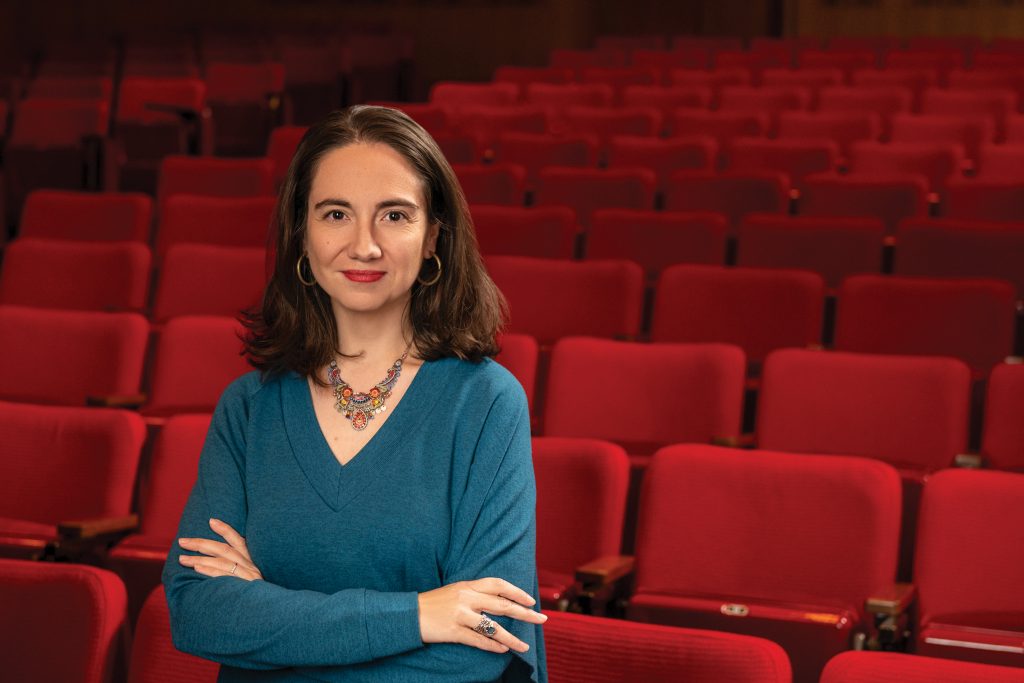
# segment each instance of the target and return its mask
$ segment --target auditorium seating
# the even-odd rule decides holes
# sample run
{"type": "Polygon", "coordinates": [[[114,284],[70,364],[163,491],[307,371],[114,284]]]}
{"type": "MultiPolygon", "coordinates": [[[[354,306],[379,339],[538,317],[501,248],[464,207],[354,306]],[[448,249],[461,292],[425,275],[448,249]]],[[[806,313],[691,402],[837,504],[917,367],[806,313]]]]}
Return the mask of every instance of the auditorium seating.
{"type": "Polygon", "coordinates": [[[673,211],[712,211],[722,213],[728,217],[731,232],[735,230],[746,215],[754,212],[785,213],[788,207],[790,183],[785,175],[777,172],[729,172],[720,174],[709,172],[683,170],[672,173],[665,194],[665,209],[673,211]]]}
{"type": "Polygon", "coordinates": [[[646,624],[561,612],[550,612],[544,627],[547,664],[551,683],[646,683],[652,681],[663,683],[692,683],[728,681],[736,683],[786,683],[791,681],[791,668],[785,652],[775,644],[764,639],[712,631],[646,624]]]}
{"type": "Polygon", "coordinates": [[[652,170],[656,173],[658,192],[664,192],[669,176],[675,171],[684,169],[699,170],[711,170],[717,167],[718,145],[714,138],[706,136],[680,137],[668,139],[653,137],[627,136],[611,137],[607,150],[607,164],[609,168],[619,168],[640,167],[652,170]]]}
{"type": "Polygon", "coordinates": [[[89,241],[134,241],[148,243],[152,216],[152,200],[142,193],[94,193],[52,190],[38,190],[31,193],[26,200],[19,228],[19,234],[24,237],[89,241]]]}
{"type": "Polygon", "coordinates": [[[749,362],[756,368],[773,349],[785,347],[805,347],[820,344],[825,293],[824,283],[819,275],[803,271],[739,268],[686,264],[671,266],[662,271],[656,288],[651,337],[653,342],[716,342],[734,344],[743,350],[749,362]]]}
{"type": "Polygon", "coordinates": [[[964,360],[979,377],[987,374],[991,367],[1013,353],[1016,293],[1013,285],[1001,280],[919,278],[873,275],[856,275],[845,280],[838,293],[835,345],[838,350],[890,354],[947,355],[964,360]]]}
{"type": "Polygon", "coordinates": [[[57,540],[57,524],[127,517],[132,511],[132,496],[145,433],[144,421],[135,413],[121,410],[78,407],[44,406],[0,401],[0,433],[5,447],[0,462],[0,556],[26,559],[41,554],[46,545],[57,540]]]}
{"type": "Polygon", "coordinates": [[[766,135],[771,127],[771,121],[766,114],[750,111],[725,111],[715,110],[709,111],[686,108],[681,108],[674,111],[669,122],[670,135],[690,137],[695,136],[707,136],[715,139],[721,147],[726,147],[734,139],[740,137],[756,137],[766,135]]]}
{"type": "Polygon", "coordinates": [[[835,656],[824,669],[820,683],[1018,683],[1021,679],[1020,669],[972,663],[957,662],[931,657],[918,656],[895,652],[880,652],[850,651],[835,656]]]}
{"type": "Polygon", "coordinates": [[[640,328],[643,286],[643,272],[639,266],[628,261],[612,260],[577,262],[561,260],[503,256],[485,258],[489,274],[507,299],[510,311],[508,331],[533,335],[544,348],[563,336],[582,335],[613,338],[635,338],[640,328]]]}
{"type": "Polygon", "coordinates": [[[945,191],[942,211],[943,215],[952,218],[987,221],[1010,221],[1019,223],[1024,221],[1024,199],[1020,193],[1021,178],[995,180],[967,179],[949,183],[945,191]]]}
{"type": "Polygon", "coordinates": [[[925,488],[921,509],[915,570],[918,604],[914,652],[923,655],[1020,667],[1024,666],[1024,593],[1020,580],[1020,567],[1024,565],[1024,528],[1019,522],[1024,503],[1024,477],[1016,473],[965,470],[945,470],[934,475],[925,488]]]}
{"type": "Polygon", "coordinates": [[[276,126],[270,133],[267,149],[267,157],[273,162],[273,188],[279,188],[287,172],[289,166],[300,141],[308,128],[304,126],[290,126],[276,126]]]}
{"type": "Polygon", "coordinates": [[[0,560],[0,636],[4,644],[0,651],[0,670],[7,681],[64,681],[80,683],[109,683],[115,667],[125,622],[125,596],[123,587],[115,575],[102,569],[80,565],[0,560]]]}
{"type": "Polygon", "coordinates": [[[281,107],[285,74],[282,64],[262,60],[243,63],[230,59],[222,59],[215,57],[206,61],[205,74],[208,104],[215,124],[214,147],[215,154],[229,156],[255,156],[263,153],[270,130],[281,123],[281,107]]]}
{"type": "Polygon", "coordinates": [[[1024,365],[1003,363],[994,368],[989,378],[985,403],[984,429],[982,434],[981,451],[988,464],[995,468],[1024,472],[1024,420],[1020,419],[1024,409],[1024,365]]]}
{"type": "Polygon", "coordinates": [[[162,212],[171,197],[177,194],[200,195],[219,197],[255,197],[273,195],[273,163],[268,158],[236,159],[169,155],[164,158],[160,165],[157,195],[158,212],[162,212]]]}
{"type": "Polygon", "coordinates": [[[495,204],[521,207],[524,203],[526,179],[526,172],[523,167],[513,164],[504,163],[485,166],[480,164],[462,163],[453,166],[467,201],[472,204],[495,204]]]}
{"type": "Polygon", "coordinates": [[[568,259],[573,257],[578,229],[575,212],[567,206],[545,206],[531,207],[479,204],[471,206],[474,228],[481,253],[485,254],[556,258],[568,259]]]}
{"type": "Polygon", "coordinates": [[[589,167],[596,166],[598,155],[597,141],[589,136],[573,134],[560,135],[510,132],[498,134],[494,146],[494,156],[497,163],[513,164],[523,167],[526,172],[526,185],[528,190],[535,190],[540,170],[546,166],[566,166],[589,167]]]}
{"type": "Polygon", "coordinates": [[[106,311],[142,311],[147,303],[151,261],[150,248],[137,242],[85,242],[29,238],[23,238],[15,241],[5,249],[3,267],[0,271],[0,303],[15,305],[48,308],[106,311]]]}
{"type": "Polygon", "coordinates": [[[87,399],[138,394],[140,388],[149,324],[139,313],[111,313],[88,311],[71,311],[3,305],[0,309],[0,399],[72,406],[85,406],[87,399]]]}
{"type": "Polygon", "coordinates": [[[912,176],[898,178],[869,174],[854,176],[842,176],[834,174],[818,174],[807,177],[802,185],[798,209],[799,215],[845,217],[863,217],[881,219],[888,233],[894,232],[898,223],[905,218],[926,217],[928,208],[928,186],[925,178],[912,176]]]}
{"type": "Polygon", "coordinates": [[[128,683],[164,683],[172,681],[188,681],[192,683],[216,683],[219,667],[216,663],[183,653],[175,648],[171,639],[169,614],[163,587],[156,587],[148,597],[136,625],[131,653],[128,683]]]}
{"type": "Polygon", "coordinates": [[[182,414],[169,417],[159,431],[140,484],[139,525],[135,531],[122,539],[106,556],[105,565],[120,576],[127,588],[129,614],[133,624],[148,594],[160,584],[161,573],[168,551],[175,541],[179,521],[189,494],[196,480],[200,455],[210,422],[210,414],[182,414]]]}
{"type": "Polygon", "coordinates": [[[235,316],[260,304],[266,281],[264,270],[266,255],[264,248],[250,247],[226,247],[206,244],[178,243],[169,247],[163,260],[151,318],[154,322],[162,323],[173,317],[185,315],[210,315],[235,316]]]}
{"type": "Polygon", "coordinates": [[[654,281],[664,268],[679,263],[719,264],[724,262],[728,227],[725,216],[711,212],[644,211],[625,209],[602,209],[594,212],[586,241],[586,255],[588,259],[624,258],[635,262],[643,268],[649,280],[654,281]]]}
{"type": "Polygon", "coordinates": [[[186,315],[170,319],[162,327],[155,351],[147,401],[143,409],[145,414],[156,417],[186,412],[212,412],[221,394],[230,382],[251,369],[242,355],[242,329],[237,320],[231,317],[186,315]]]}
{"type": "Polygon", "coordinates": [[[874,112],[816,111],[811,112],[801,111],[787,111],[781,113],[778,120],[777,137],[781,140],[829,140],[837,144],[842,155],[848,155],[850,147],[855,141],[878,141],[882,128],[880,116],[874,112]]]}
{"type": "Polygon", "coordinates": [[[777,171],[787,174],[794,186],[799,188],[805,176],[810,174],[831,171],[836,168],[839,158],[839,149],[837,144],[829,140],[772,140],[756,138],[738,138],[733,141],[726,154],[727,161],[726,167],[734,171],[777,171]]]}
{"type": "Polygon", "coordinates": [[[547,167],[540,170],[535,200],[537,205],[567,205],[575,210],[582,226],[589,226],[593,212],[603,208],[653,209],[656,184],[656,176],[652,170],[641,168],[617,169],[593,169],[566,167],[547,167]]]}
{"type": "MultiPolygon", "coordinates": [[[[798,269],[810,270],[821,275],[830,290],[835,289],[845,277],[859,273],[878,273],[882,270],[884,226],[879,219],[871,217],[792,216],[775,214],[748,214],[738,228],[736,262],[738,266],[798,269]]],[[[902,243],[899,257],[902,258],[902,243]]]]}
{"type": "Polygon", "coordinates": [[[851,647],[871,627],[864,601],[891,586],[895,578],[899,527],[900,489],[898,473],[887,463],[858,458],[741,451],[693,444],[664,447],[654,456],[645,479],[637,541],[635,588],[627,609],[629,619],[692,628],[707,628],[761,636],[781,644],[791,659],[795,683],[814,683],[829,657],[851,647]]]}
{"type": "Polygon", "coordinates": [[[549,437],[534,437],[532,445],[533,460],[537,489],[537,560],[542,610],[565,610],[574,596],[575,570],[588,562],[619,554],[629,479],[629,460],[622,448],[610,443],[593,439],[549,437]]]}
{"type": "Polygon", "coordinates": [[[962,171],[964,164],[964,149],[956,143],[920,142],[890,142],[886,144],[862,141],[851,145],[849,160],[849,171],[851,176],[870,175],[917,175],[926,177],[930,191],[939,192],[944,190],[947,182],[962,171]]]}
{"type": "Polygon", "coordinates": [[[524,334],[504,333],[498,337],[498,344],[500,351],[494,359],[512,373],[523,387],[532,414],[534,408],[536,384],[539,358],[539,345],[533,337],[524,334]]]}

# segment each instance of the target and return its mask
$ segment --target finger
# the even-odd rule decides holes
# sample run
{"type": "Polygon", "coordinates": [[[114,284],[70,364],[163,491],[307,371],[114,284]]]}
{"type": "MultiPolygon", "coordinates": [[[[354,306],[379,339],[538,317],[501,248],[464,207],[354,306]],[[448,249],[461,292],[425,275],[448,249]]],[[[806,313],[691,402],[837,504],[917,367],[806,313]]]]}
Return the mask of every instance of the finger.
{"type": "MultiPolygon", "coordinates": [[[[527,644],[510,633],[496,621],[492,619],[491,622],[495,629],[494,635],[488,638],[492,640],[510,649],[520,652],[525,652],[530,648],[527,644]]],[[[479,624],[482,618],[481,613],[469,612],[466,620],[473,622],[466,624],[472,633],[480,635],[486,638],[489,636],[478,633],[475,629],[479,624]]]]}
{"type": "Polygon", "coordinates": [[[178,560],[182,565],[191,567],[199,573],[209,577],[230,576],[246,580],[263,579],[256,567],[249,567],[227,560],[202,556],[188,555],[181,555],[178,560]]]}
{"type": "Polygon", "coordinates": [[[240,535],[235,529],[225,522],[214,518],[209,523],[212,530],[216,533],[223,537],[228,544],[243,554],[248,558],[249,554],[245,538],[240,535]]]}
{"type": "Polygon", "coordinates": [[[506,580],[494,577],[489,577],[470,582],[470,586],[477,591],[494,595],[499,595],[523,605],[530,606],[535,604],[536,600],[525,591],[517,587],[506,580]]]}
{"type": "Polygon", "coordinates": [[[238,562],[241,564],[251,564],[251,560],[227,544],[208,539],[198,538],[183,538],[179,540],[179,544],[182,548],[208,556],[228,559],[232,562],[238,562]]]}
{"type": "Polygon", "coordinates": [[[493,639],[478,633],[469,628],[459,628],[461,639],[458,641],[463,644],[475,647],[482,650],[501,654],[508,652],[509,648],[493,639]]]}
{"type": "Polygon", "coordinates": [[[494,596],[480,593],[473,607],[475,611],[507,616],[518,620],[541,625],[547,621],[547,616],[532,609],[521,605],[501,596],[494,596]]]}

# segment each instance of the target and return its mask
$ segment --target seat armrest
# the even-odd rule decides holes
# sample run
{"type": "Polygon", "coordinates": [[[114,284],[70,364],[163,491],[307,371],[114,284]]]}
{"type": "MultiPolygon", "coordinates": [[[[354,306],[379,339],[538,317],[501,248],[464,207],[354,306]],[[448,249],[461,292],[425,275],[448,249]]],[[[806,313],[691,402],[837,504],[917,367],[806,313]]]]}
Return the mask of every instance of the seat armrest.
{"type": "Polygon", "coordinates": [[[737,436],[716,436],[711,439],[711,445],[733,448],[756,448],[756,437],[752,434],[742,434],[737,436]]]}
{"type": "Polygon", "coordinates": [[[80,540],[93,539],[98,540],[102,538],[122,534],[133,531],[138,528],[139,520],[138,515],[131,514],[123,517],[106,517],[78,520],[71,520],[62,522],[57,525],[58,534],[62,540],[80,540]]]}
{"type": "Polygon", "coordinates": [[[867,598],[866,603],[866,610],[873,614],[892,616],[896,616],[905,612],[912,602],[915,596],[916,590],[914,585],[909,583],[895,583],[883,590],[867,598]]]}
{"type": "Polygon", "coordinates": [[[577,568],[575,577],[585,590],[591,591],[616,582],[632,572],[635,562],[632,556],[609,555],[598,558],[577,568]]]}
{"type": "Polygon", "coordinates": [[[970,469],[979,469],[985,467],[985,461],[983,456],[979,454],[969,453],[964,453],[955,455],[954,463],[956,467],[970,469]]]}
{"type": "Polygon", "coordinates": [[[94,407],[106,407],[117,408],[138,409],[147,401],[147,394],[141,393],[140,394],[97,396],[86,396],[86,405],[94,407]]]}
{"type": "Polygon", "coordinates": [[[152,102],[144,103],[144,108],[151,111],[166,113],[174,115],[184,122],[193,122],[199,119],[200,112],[190,107],[186,107],[170,104],[152,102]]]}

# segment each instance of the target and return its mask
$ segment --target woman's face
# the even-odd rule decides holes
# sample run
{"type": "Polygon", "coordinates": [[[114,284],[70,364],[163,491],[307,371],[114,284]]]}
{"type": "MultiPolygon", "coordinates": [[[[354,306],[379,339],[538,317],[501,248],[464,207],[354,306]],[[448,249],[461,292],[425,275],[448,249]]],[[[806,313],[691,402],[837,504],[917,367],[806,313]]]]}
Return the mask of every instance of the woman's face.
{"type": "Polygon", "coordinates": [[[313,178],[308,203],[304,246],[315,279],[331,298],[336,314],[385,312],[395,307],[404,308],[424,260],[433,256],[438,232],[437,224],[430,224],[426,210],[423,183],[410,164],[388,145],[377,143],[354,143],[331,151],[323,156],[313,178]]]}

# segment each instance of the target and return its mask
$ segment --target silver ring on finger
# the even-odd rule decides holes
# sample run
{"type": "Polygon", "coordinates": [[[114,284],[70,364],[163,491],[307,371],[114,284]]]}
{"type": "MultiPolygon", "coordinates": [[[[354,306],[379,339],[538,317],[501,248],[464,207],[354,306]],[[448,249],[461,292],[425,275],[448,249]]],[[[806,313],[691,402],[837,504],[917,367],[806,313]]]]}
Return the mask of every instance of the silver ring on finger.
{"type": "Polygon", "coordinates": [[[230,570],[230,575],[235,575],[238,565],[238,564],[236,561],[233,566],[231,572],[230,570]]]}
{"type": "Polygon", "coordinates": [[[473,630],[476,632],[489,638],[493,638],[497,631],[497,629],[494,623],[489,616],[484,613],[481,613],[481,620],[473,630]]]}

